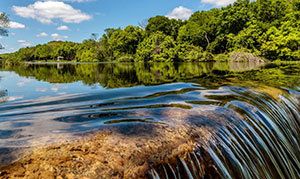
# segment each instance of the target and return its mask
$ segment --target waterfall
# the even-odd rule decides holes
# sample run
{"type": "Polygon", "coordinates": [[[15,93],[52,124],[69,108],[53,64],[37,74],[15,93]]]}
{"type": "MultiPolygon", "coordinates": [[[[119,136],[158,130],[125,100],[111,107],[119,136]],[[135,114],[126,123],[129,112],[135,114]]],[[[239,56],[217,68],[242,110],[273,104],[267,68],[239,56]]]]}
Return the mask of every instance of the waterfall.
{"type": "Polygon", "coordinates": [[[165,163],[154,166],[148,173],[149,178],[299,178],[300,174],[300,106],[297,97],[290,95],[279,96],[277,100],[265,94],[256,92],[236,90],[232,90],[244,101],[237,100],[233,100],[225,104],[225,107],[232,109],[241,115],[244,119],[232,121],[224,127],[218,130],[215,136],[211,137],[208,141],[199,140],[193,152],[189,153],[182,157],[178,158],[172,163],[165,163]]]}

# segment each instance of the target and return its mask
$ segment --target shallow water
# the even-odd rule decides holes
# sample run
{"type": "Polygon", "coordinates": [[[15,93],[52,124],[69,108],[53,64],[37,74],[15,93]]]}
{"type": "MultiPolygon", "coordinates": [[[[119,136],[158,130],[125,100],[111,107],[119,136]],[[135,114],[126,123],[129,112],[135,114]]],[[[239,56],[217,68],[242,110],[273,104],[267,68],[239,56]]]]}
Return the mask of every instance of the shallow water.
{"type": "MultiPolygon", "coordinates": [[[[293,100],[296,104],[300,93],[300,63],[264,64],[255,65],[222,63],[190,63],[168,64],[157,63],[149,64],[114,63],[112,64],[38,64],[8,65],[0,67],[0,154],[1,164],[6,164],[23,155],[13,151],[21,151],[26,148],[39,147],[60,141],[77,139],[92,131],[105,129],[110,126],[118,126],[126,131],[130,130],[134,134],[133,126],[145,123],[150,124],[170,126],[179,124],[173,122],[163,115],[165,110],[179,110],[187,112],[194,109],[213,110],[215,114],[221,115],[228,119],[227,124],[249,125],[242,122],[234,122],[231,113],[226,112],[226,108],[232,110],[238,115],[242,116],[246,121],[251,119],[261,120],[261,116],[269,114],[273,120],[275,115],[277,120],[287,117],[283,113],[289,113],[289,109],[272,114],[281,108],[278,103],[284,100],[287,104],[293,100]],[[12,151],[11,156],[7,155],[7,151],[12,151]]],[[[242,132],[235,128],[233,129],[224,128],[220,130],[221,137],[214,139],[220,142],[229,157],[218,163],[221,155],[212,143],[208,149],[219,170],[221,176],[226,177],[233,175],[228,167],[220,164],[229,160],[239,161],[237,165],[246,165],[236,155],[243,155],[243,147],[234,144],[232,149],[228,143],[229,138],[222,138],[222,136],[238,135],[243,137],[242,132]]],[[[203,118],[199,127],[206,125],[214,125],[218,123],[212,116],[203,118]]],[[[300,159],[299,152],[295,151],[295,155],[290,153],[286,155],[296,159],[285,166],[292,167],[300,159]]],[[[299,173],[288,174],[281,172],[277,175],[260,175],[267,177],[296,177],[299,173]]],[[[279,151],[290,151],[285,140],[293,140],[279,136],[283,148],[279,151]]],[[[259,130],[284,131],[273,126],[259,130]]],[[[154,169],[151,176],[156,177],[161,174],[154,169]]],[[[260,170],[255,173],[248,172],[249,176],[259,176],[260,170]]],[[[252,142],[256,140],[260,145],[270,145],[260,143],[261,138],[254,138],[252,142]]],[[[187,172],[190,176],[195,176],[195,170],[187,172]]],[[[295,112],[292,116],[299,117],[299,113],[295,112]]],[[[231,140],[241,140],[231,136],[231,140]]],[[[297,108],[297,103],[294,107],[290,104],[290,108],[297,108]]],[[[189,167],[182,162],[185,169],[189,167]]],[[[242,170],[236,176],[241,173],[248,173],[242,170]]],[[[298,144],[296,139],[292,144],[298,144]]],[[[271,125],[270,121],[264,125],[271,125]]],[[[264,151],[269,152],[274,154],[274,151],[264,151]]],[[[276,168],[282,168],[286,165],[276,168]]]]}

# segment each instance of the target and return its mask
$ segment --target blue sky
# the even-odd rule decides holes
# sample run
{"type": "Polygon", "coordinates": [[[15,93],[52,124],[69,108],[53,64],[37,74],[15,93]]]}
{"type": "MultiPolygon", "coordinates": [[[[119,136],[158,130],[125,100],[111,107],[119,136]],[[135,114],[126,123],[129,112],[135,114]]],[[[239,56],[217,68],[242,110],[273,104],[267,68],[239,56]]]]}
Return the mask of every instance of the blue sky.
{"type": "Polygon", "coordinates": [[[1,0],[0,5],[0,12],[4,12],[9,15],[11,22],[8,37],[0,37],[0,42],[5,48],[1,53],[13,52],[23,47],[46,43],[53,40],[59,40],[80,42],[90,37],[91,33],[96,33],[100,35],[104,34],[104,29],[111,27],[119,27],[123,28],[129,25],[136,25],[144,20],[157,15],[164,15],[170,18],[176,18],[187,19],[191,13],[200,10],[206,10],[215,7],[223,6],[233,2],[235,0],[175,0],[171,1],[165,0],[1,0]]]}

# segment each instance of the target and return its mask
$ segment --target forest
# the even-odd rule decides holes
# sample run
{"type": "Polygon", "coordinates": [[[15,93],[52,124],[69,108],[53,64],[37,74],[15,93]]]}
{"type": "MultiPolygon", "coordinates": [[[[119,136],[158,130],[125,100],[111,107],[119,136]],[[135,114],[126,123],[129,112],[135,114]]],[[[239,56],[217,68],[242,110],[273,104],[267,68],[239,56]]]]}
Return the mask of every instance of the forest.
{"type": "Polygon", "coordinates": [[[97,34],[92,34],[90,39],[85,40],[81,43],[70,42],[66,41],[52,41],[46,44],[23,48],[14,53],[0,55],[2,59],[15,62],[26,61],[52,61],[57,59],[57,57],[63,57],[63,61],[92,62],[109,62],[114,61],[118,62],[122,61],[165,62],[225,60],[232,52],[244,52],[256,55],[272,61],[277,60],[300,60],[300,0],[258,0],[254,1],[244,0],[239,0],[234,3],[225,7],[219,8],[214,8],[207,11],[197,11],[187,20],[182,20],[170,19],[164,16],[158,16],[150,18],[145,25],[135,26],[130,25],[124,28],[107,28],[100,39],[97,34]]]}

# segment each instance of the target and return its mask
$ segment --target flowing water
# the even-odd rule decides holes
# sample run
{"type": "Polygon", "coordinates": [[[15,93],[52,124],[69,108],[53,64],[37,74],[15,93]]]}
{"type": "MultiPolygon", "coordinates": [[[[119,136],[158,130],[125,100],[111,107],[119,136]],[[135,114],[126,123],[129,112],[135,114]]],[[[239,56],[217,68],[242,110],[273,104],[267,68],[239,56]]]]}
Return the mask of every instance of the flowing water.
{"type": "Polygon", "coordinates": [[[195,132],[188,133],[194,143],[193,150],[172,160],[152,164],[147,176],[151,178],[300,178],[300,172],[300,67],[300,63],[260,64],[256,66],[238,63],[186,63],[170,64],[156,63],[150,64],[109,63],[105,64],[41,64],[1,65],[0,75],[0,165],[5,165],[23,156],[25,151],[66,140],[71,141],[81,138],[93,131],[101,131],[112,127],[120,129],[121,133],[133,139],[133,135],[149,137],[161,135],[159,139],[168,138],[167,134],[155,132],[153,126],[164,126],[165,130],[184,126],[185,130],[195,132]],[[138,130],[141,125],[146,126],[142,133],[138,130]],[[201,134],[196,132],[201,130],[201,134]]]}

